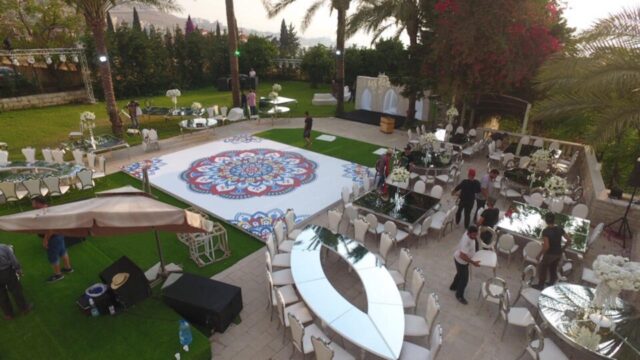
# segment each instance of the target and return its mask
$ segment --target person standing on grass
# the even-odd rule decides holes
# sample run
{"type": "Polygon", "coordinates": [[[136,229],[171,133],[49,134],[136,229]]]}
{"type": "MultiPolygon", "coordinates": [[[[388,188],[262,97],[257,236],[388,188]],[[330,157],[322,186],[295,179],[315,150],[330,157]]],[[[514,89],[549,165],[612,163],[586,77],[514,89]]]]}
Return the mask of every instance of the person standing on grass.
{"type": "Polygon", "coordinates": [[[480,262],[472,260],[473,257],[476,251],[476,244],[478,233],[478,228],[474,225],[468,226],[468,228],[466,233],[462,236],[454,254],[454,262],[456,270],[456,274],[452,283],[449,289],[456,292],[456,299],[461,303],[465,305],[469,302],[464,298],[464,294],[469,278],[469,263],[477,267],[480,265],[480,262]]]}
{"type": "Polygon", "coordinates": [[[18,278],[18,274],[22,275],[22,268],[13,251],[10,247],[4,244],[0,244],[0,307],[3,312],[5,320],[11,320],[14,316],[13,306],[9,297],[10,292],[19,310],[25,314],[33,309],[33,305],[28,303],[25,299],[21,285],[18,278]]]}
{"type": "MultiPolygon", "coordinates": [[[[64,236],[57,234],[47,233],[39,235],[43,240],[42,244],[47,251],[47,256],[50,264],[51,264],[54,274],[47,278],[46,281],[50,283],[64,279],[64,274],[72,273],[74,271],[70,264],[70,259],[66,249],[64,236]],[[64,266],[62,269],[60,266],[60,259],[62,259],[64,266]]],[[[42,196],[38,196],[32,200],[32,206],[36,209],[43,209],[49,206],[46,199],[42,196]]]]}
{"type": "Polygon", "coordinates": [[[312,144],[311,135],[313,120],[310,116],[308,111],[305,111],[304,127],[303,136],[305,143],[305,147],[309,148],[312,144]]]}
{"type": "Polygon", "coordinates": [[[241,107],[245,116],[247,113],[247,96],[244,91],[245,90],[241,90],[241,107]]]}
{"type": "Polygon", "coordinates": [[[542,250],[537,257],[539,264],[538,273],[539,281],[536,288],[541,290],[547,285],[553,285],[557,280],[557,268],[566,247],[570,245],[572,240],[562,227],[555,225],[555,216],[552,212],[548,212],[545,216],[545,220],[547,227],[542,231],[543,245],[542,250]],[[547,272],[549,273],[550,279],[550,283],[546,285],[547,272]],[[567,239],[566,243],[563,247],[562,242],[563,237],[567,239]]]}
{"type": "Polygon", "coordinates": [[[251,89],[248,95],[247,96],[247,103],[250,109],[250,116],[252,116],[257,115],[256,100],[256,94],[254,89],[251,89]]]}
{"type": "Polygon", "coordinates": [[[131,101],[127,104],[127,108],[129,116],[131,120],[131,127],[133,128],[137,128],[138,126],[137,111],[137,103],[133,100],[129,100],[131,101]]]}
{"type": "Polygon", "coordinates": [[[456,186],[452,192],[452,195],[456,195],[459,197],[458,208],[456,215],[456,224],[459,224],[463,210],[465,217],[464,224],[465,228],[468,228],[471,221],[470,217],[474,204],[475,204],[476,194],[481,192],[481,184],[475,177],[476,173],[475,169],[471,168],[468,171],[468,178],[463,180],[456,186]]]}

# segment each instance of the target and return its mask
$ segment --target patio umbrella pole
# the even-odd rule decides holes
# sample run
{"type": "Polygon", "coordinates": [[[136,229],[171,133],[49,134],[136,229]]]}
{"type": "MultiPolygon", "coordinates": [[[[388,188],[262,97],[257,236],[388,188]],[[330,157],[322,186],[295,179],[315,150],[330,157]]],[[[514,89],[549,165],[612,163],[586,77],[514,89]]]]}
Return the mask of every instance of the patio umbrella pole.
{"type": "Polygon", "coordinates": [[[165,270],[165,266],[161,244],[158,232],[157,230],[154,230],[154,234],[156,242],[159,257],[160,261],[160,273],[158,274],[164,278],[166,278],[168,274],[167,274],[165,270]]]}

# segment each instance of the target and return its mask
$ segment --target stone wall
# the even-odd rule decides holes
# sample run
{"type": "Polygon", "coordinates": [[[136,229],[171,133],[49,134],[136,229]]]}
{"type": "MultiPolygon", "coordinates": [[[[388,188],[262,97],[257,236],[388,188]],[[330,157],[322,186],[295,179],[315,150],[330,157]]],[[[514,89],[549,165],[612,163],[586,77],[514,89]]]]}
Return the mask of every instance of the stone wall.
{"type": "Polygon", "coordinates": [[[73,103],[83,102],[87,102],[88,98],[86,90],[81,90],[53,93],[33,95],[18,97],[0,99],[0,110],[5,111],[39,107],[43,107],[73,103]]]}

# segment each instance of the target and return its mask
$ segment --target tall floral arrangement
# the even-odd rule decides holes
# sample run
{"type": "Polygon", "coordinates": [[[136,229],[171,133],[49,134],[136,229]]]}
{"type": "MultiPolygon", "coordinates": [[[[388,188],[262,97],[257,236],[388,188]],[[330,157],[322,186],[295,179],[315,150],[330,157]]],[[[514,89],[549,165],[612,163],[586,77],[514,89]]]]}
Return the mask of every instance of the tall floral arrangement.
{"type": "Polygon", "coordinates": [[[89,130],[90,139],[92,147],[95,149],[95,142],[94,137],[93,130],[95,127],[95,121],[96,117],[94,113],[89,111],[86,111],[80,114],[80,124],[83,134],[85,130],[89,130]]]}
{"type": "Polygon", "coordinates": [[[593,300],[593,304],[598,307],[615,307],[617,296],[621,290],[629,290],[636,291],[640,290],[640,263],[636,262],[631,262],[628,258],[612,255],[599,255],[593,263],[593,270],[600,281],[596,289],[596,294],[593,300]]]}
{"type": "Polygon", "coordinates": [[[452,123],[455,118],[459,115],[459,113],[456,107],[452,104],[450,108],[447,110],[446,114],[448,122],[448,123],[452,123]]]}
{"type": "Polygon", "coordinates": [[[198,115],[200,112],[202,108],[202,104],[198,102],[193,102],[191,106],[192,111],[194,115],[198,115]]]}
{"type": "Polygon", "coordinates": [[[545,182],[544,186],[549,195],[553,197],[557,197],[565,194],[567,189],[567,181],[563,178],[556,175],[551,175],[545,182]]]}
{"type": "Polygon", "coordinates": [[[395,167],[389,175],[392,182],[403,183],[408,181],[410,177],[410,173],[406,168],[402,167],[395,167]]]}
{"type": "Polygon", "coordinates": [[[167,97],[171,98],[172,102],[174,105],[174,110],[177,110],[177,98],[181,96],[181,93],[179,89],[169,89],[171,90],[167,90],[166,95],[167,97]]]}
{"type": "Polygon", "coordinates": [[[541,161],[545,161],[547,162],[551,160],[551,152],[548,150],[542,149],[540,149],[536,151],[531,155],[531,161],[536,164],[541,161]]]}
{"type": "Polygon", "coordinates": [[[430,132],[429,133],[425,133],[421,135],[420,136],[420,142],[426,145],[432,145],[437,141],[438,141],[436,136],[434,133],[430,132]]]}
{"type": "Polygon", "coordinates": [[[274,100],[278,98],[279,94],[282,90],[282,86],[280,84],[276,83],[272,85],[272,87],[271,91],[268,96],[271,100],[274,100]]]}

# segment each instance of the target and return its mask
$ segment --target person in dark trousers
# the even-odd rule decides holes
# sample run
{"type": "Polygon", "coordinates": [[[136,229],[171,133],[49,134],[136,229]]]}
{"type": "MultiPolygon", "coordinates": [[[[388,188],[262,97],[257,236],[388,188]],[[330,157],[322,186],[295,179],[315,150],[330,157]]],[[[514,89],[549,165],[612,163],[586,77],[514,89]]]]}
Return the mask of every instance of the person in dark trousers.
{"type": "Polygon", "coordinates": [[[456,274],[452,283],[450,286],[450,290],[456,292],[456,299],[461,303],[465,305],[469,302],[464,298],[464,294],[469,278],[469,263],[477,267],[480,265],[480,262],[472,260],[473,257],[476,251],[476,241],[478,234],[478,229],[475,225],[471,225],[462,237],[454,254],[454,262],[456,269],[456,274]]]}
{"type": "MultiPolygon", "coordinates": [[[[499,209],[494,207],[495,201],[494,197],[489,197],[486,201],[486,208],[481,214],[476,223],[477,226],[484,226],[494,228],[499,220],[499,209]]],[[[491,240],[492,233],[488,231],[484,231],[480,233],[480,238],[485,244],[489,244],[491,240]]]]}
{"type": "Polygon", "coordinates": [[[545,215],[545,221],[547,226],[542,232],[543,245],[542,250],[536,259],[539,261],[538,273],[539,281],[536,288],[542,290],[547,285],[553,285],[557,280],[557,268],[566,247],[571,245],[572,238],[566,233],[562,227],[555,225],[555,215],[550,212],[545,215]],[[549,273],[550,279],[550,283],[546,285],[547,272],[549,273]],[[563,247],[562,242],[563,237],[567,239],[566,243],[563,247]]]}
{"type": "Polygon", "coordinates": [[[387,161],[388,153],[387,153],[380,155],[375,165],[376,172],[374,178],[374,186],[379,189],[382,185],[383,184],[386,177],[385,174],[385,168],[387,161]]]}
{"type": "Polygon", "coordinates": [[[459,197],[458,208],[456,215],[456,224],[460,224],[460,220],[463,210],[465,218],[464,223],[465,228],[469,228],[471,212],[475,203],[476,194],[481,192],[481,186],[479,181],[475,177],[476,173],[475,169],[471,168],[468,171],[468,178],[463,180],[456,186],[452,192],[452,195],[456,195],[459,197]]]}
{"type": "Polygon", "coordinates": [[[499,174],[499,170],[493,169],[483,176],[480,182],[481,186],[481,192],[476,195],[476,210],[474,215],[474,219],[477,219],[478,212],[480,208],[484,207],[487,200],[491,196],[493,196],[494,190],[494,183],[496,179],[499,174]]]}
{"type": "Polygon", "coordinates": [[[305,111],[304,127],[303,136],[305,143],[305,147],[309,148],[312,144],[311,135],[313,120],[310,116],[308,111],[305,111]]]}
{"type": "Polygon", "coordinates": [[[127,106],[128,113],[129,115],[132,123],[131,127],[134,128],[138,128],[139,126],[137,108],[138,110],[139,105],[136,101],[132,100],[131,99],[127,106]]]}
{"type": "Polygon", "coordinates": [[[18,274],[22,275],[22,268],[13,251],[10,247],[4,244],[0,244],[0,306],[6,320],[11,320],[15,315],[12,303],[9,297],[10,293],[18,309],[25,314],[29,312],[33,308],[32,304],[27,303],[20,283],[18,278],[18,274]]]}
{"type": "Polygon", "coordinates": [[[409,171],[411,171],[413,166],[419,161],[422,155],[423,154],[419,151],[413,151],[410,145],[406,145],[401,156],[400,161],[403,166],[409,171]]]}
{"type": "MultiPolygon", "coordinates": [[[[49,262],[51,264],[54,274],[47,278],[46,281],[50,283],[64,279],[64,274],[72,273],[74,271],[70,264],[70,259],[66,249],[64,236],[57,234],[47,233],[39,235],[42,239],[42,246],[46,249],[49,262]],[[60,266],[60,259],[62,259],[64,266],[62,269],[60,266]]],[[[43,209],[49,206],[45,197],[38,196],[32,200],[32,206],[36,209],[43,209]]]]}
{"type": "Polygon", "coordinates": [[[241,107],[245,116],[248,112],[247,103],[247,97],[243,89],[241,92],[241,107]]]}

